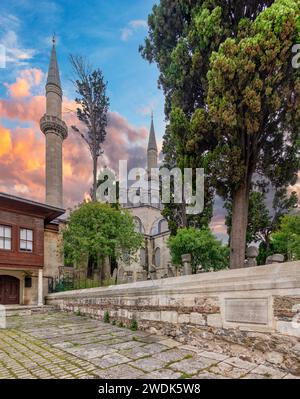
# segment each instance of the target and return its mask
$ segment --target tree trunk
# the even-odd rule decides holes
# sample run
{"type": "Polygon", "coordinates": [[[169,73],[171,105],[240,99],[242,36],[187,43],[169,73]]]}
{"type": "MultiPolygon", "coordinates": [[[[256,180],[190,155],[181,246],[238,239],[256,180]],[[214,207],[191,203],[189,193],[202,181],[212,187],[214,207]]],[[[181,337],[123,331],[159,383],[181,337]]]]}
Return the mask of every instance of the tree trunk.
{"type": "Polygon", "coordinates": [[[95,155],[93,158],[93,182],[92,197],[92,201],[95,202],[97,201],[96,193],[97,191],[97,161],[98,159],[95,155]]]}
{"type": "Polygon", "coordinates": [[[237,191],[233,193],[232,204],[232,220],[231,227],[230,250],[230,268],[235,269],[244,267],[246,246],[246,236],[248,216],[249,197],[249,193],[248,184],[243,184],[237,191]]]}

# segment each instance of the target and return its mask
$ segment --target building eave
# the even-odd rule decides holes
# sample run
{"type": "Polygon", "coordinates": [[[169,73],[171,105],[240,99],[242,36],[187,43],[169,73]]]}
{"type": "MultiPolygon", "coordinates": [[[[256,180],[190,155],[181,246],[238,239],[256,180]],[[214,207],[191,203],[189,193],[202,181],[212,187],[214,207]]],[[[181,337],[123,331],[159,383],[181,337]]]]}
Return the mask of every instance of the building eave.
{"type": "Polygon", "coordinates": [[[24,198],[0,192],[0,208],[5,209],[8,211],[13,211],[31,214],[40,217],[44,219],[45,223],[49,223],[65,213],[65,209],[59,208],[42,203],[31,200],[24,198]]]}

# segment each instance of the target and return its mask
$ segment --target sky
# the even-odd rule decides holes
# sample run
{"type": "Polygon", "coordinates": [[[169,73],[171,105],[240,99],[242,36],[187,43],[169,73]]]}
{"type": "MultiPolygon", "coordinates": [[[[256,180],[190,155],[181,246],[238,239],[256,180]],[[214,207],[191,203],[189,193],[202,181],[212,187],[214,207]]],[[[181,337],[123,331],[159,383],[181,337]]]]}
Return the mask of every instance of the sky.
{"type": "MultiPolygon", "coordinates": [[[[63,118],[69,126],[77,122],[75,112],[75,94],[72,82],[72,71],[69,61],[69,54],[83,55],[93,67],[101,69],[108,84],[107,91],[110,101],[109,122],[103,156],[98,165],[116,168],[118,159],[129,159],[129,166],[144,166],[151,111],[153,110],[158,146],[161,148],[164,129],[163,96],[157,85],[158,71],[156,65],[151,65],[142,58],[137,49],[147,35],[147,18],[155,2],[151,0],[88,0],[84,2],[71,0],[0,0],[0,75],[0,191],[33,199],[43,201],[45,197],[44,188],[45,139],[39,128],[39,121],[45,111],[45,83],[49,62],[53,35],[55,32],[58,60],[64,97],[63,110],[63,118]],[[3,50],[5,48],[6,64],[3,66],[3,50]]],[[[64,190],[65,206],[70,207],[82,201],[89,191],[91,184],[91,163],[88,151],[81,139],[69,129],[69,137],[64,143],[64,190]]]]}
{"type": "MultiPolygon", "coordinates": [[[[43,202],[45,198],[45,138],[39,127],[39,121],[45,111],[45,82],[49,63],[53,34],[55,33],[58,59],[63,91],[63,118],[69,127],[77,123],[74,100],[75,94],[72,82],[72,72],[69,60],[69,54],[81,55],[87,58],[92,66],[101,69],[108,84],[108,95],[110,99],[110,107],[106,141],[104,145],[104,155],[100,158],[99,167],[107,166],[116,169],[119,159],[128,159],[129,167],[138,166],[145,167],[147,141],[150,124],[150,115],[153,110],[156,135],[159,149],[161,149],[165,126],[164,117],[164,99],[162,91],[157,87],[158,70],[155,64],[151,65],[140,56],[138,49],[147,34],[147,18],[156,0],[47,0],[46,0],[0,0],[0,191],[43,202]],[[7,63],[3,64],[3,52],[7,63]]],[[[64,144],[64,205],[67,209],[79,203],[88,195],[92,182],[92,164],[88,150],[81,138],[69,129],[69,135],[64,144]]],[[[217,197],[212,227],[219,238],[226,239],[223,202],[217,197]]]]}

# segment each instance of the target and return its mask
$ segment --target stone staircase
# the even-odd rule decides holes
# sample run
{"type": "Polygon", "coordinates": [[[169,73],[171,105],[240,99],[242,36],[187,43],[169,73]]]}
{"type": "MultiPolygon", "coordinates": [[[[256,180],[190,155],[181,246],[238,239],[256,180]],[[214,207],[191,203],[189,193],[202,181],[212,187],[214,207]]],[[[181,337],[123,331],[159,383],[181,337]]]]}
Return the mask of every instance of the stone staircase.
{"type": "Polygon", "coordinates": [[[4,305],[6,317],[23,316],[29,316],[35,314],[40,314],[47,313],[55,311],[55,307],[47,305],[43,306],[31,305],[4,305]]]}

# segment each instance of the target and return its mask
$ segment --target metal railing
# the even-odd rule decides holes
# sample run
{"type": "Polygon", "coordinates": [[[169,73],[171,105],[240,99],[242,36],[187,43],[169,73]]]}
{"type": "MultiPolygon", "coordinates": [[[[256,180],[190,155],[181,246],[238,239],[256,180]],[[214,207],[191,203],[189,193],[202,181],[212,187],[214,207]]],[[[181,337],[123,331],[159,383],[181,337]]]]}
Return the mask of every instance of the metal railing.
{"type": "Polygon", "coordinates": [[[48,277],[48,293],[62,292],[66,291],[82,289],[99,287],[103,285],[101,281],[97,279],[97,280],[86,278],[79,278],[75,276],[69,275],[68,276],[48,277]]]}

